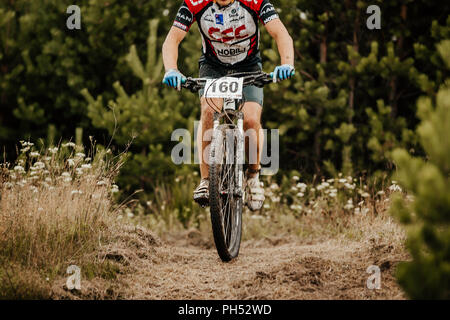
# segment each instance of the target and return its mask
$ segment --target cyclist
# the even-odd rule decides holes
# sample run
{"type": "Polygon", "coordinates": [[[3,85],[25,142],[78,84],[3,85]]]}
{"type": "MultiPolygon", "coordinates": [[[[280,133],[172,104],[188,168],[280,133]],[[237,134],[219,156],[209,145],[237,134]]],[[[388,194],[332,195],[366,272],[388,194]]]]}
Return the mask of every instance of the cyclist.
{"type": "MultiPolygon", "coordinates": [[[[259,48],[259,41],[260,35],[258,21],[261,21],[276,42],[281,59],[281,65],[275,68],[273,74],[276,82],[290,78],[295,75],[293,41],[284,25],[280,20],[276,10],[269,0],[184,0],[163,45],[163,59],[166,72],[162,83],[179,90],[186,77],[177,69],[178,49],[179,45],[186,35],[193,23],[197,21],[203,44],[203,53],[199,61],[199,77],[204,78],[219,78],[231,73],[261,71],[262,65],[259,48]]],[[[244,87],[243,95],[245,103],[242,110],[244,114],[244,129],[248,135],[250,141],[256,141],[257,159],[256,163],[251,163],[247,172],[247,185],[249,189],[249,193],[247,205],[252,211],[261,209],[264,199],[264,190],[259,180],[260,162],[263,140],[261,117],[263,102],[263,89],[252,86],[244,87]]],[[[209,105],[221,106],[224,100],[218,99],[208,103],[200,90],[201,108],[201,123],[198,130],[198,138],[201,179],[200,184],[194,192],[194,200],[200,203],[207,203],[209,198],[209,171],[207,155],[204,151],[210,143],[202,134],[213,128],[213,117],[214,111],[209,105]]]]}

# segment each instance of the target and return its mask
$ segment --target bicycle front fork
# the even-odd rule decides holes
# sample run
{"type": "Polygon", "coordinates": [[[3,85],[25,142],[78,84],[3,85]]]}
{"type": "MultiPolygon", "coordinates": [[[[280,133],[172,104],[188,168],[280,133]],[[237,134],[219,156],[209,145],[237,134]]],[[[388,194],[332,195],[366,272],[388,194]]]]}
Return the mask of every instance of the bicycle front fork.
{"type": "Polygon", "coordinates": [[[237,129],[235,132],[237,136],[235,140],[237,144],[236,150],[236,173],[235,175],[236,179],[235,188],[235,192],[238,196],[243,197],[244,192],[244,188],[243,184],[244,178],[243,167],[245,159],[245,140],[243,123],[244,117],[243,113],[239,112],[238,116],[237,125],[237,129]]]}

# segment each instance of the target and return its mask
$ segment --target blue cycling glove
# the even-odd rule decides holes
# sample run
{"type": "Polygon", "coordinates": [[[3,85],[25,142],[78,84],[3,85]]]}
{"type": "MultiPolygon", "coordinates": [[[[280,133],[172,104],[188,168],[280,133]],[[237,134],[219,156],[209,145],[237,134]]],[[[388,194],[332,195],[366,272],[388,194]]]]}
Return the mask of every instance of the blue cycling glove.
{"type": "Polygon", "coordinates": [[[285,65],[279,66],[276,67],[274,71],[274,72],[271,73],[272,79],[273,77],[274,82],[278,82],[284,80],[289,79],[295,75],[295,69],[293,66],[286,64],[285,65]]]}
{"type": "Polygon", "coordinates": [[[181,84],[186,82],[186,77],[177,70],[173,69],[169,69],[164,76],[163,83],[169,86],[178,90],[181,90],[181,84]]]}

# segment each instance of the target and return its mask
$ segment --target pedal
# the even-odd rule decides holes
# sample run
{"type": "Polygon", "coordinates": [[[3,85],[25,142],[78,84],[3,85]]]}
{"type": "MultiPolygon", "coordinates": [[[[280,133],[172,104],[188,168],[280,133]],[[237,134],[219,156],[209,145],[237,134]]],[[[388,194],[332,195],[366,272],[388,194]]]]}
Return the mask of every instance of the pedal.
{"type": "Polygon", "coordinates": [[[209,198],[204,195],[197,195],[199,196],[194,196],[194,201],[199,204],[202,208],[205,208],[209,206],[209,198]]]}

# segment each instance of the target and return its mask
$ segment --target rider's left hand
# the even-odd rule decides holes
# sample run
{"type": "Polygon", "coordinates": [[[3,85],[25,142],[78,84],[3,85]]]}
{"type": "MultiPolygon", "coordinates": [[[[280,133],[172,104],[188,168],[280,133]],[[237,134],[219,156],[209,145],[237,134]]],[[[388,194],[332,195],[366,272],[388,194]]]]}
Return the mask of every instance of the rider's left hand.
{"type": "Polygon", "coordinates": [[[277,66],[274,71],[271,75],[274,80],[274,82],[277,82],[292,78],[295,74],[295,68],[292,66],[288,64],[284,64],[286,65],[277,66]]]}

